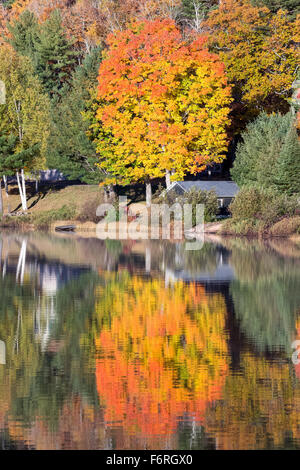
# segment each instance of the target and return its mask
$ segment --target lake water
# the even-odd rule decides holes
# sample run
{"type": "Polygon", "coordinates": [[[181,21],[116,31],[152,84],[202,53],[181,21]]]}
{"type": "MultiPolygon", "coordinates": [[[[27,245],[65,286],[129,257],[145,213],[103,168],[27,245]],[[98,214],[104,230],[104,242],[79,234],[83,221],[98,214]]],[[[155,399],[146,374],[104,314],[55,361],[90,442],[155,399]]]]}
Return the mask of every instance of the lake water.
{"type": "Polygon", "coordinates": [[[184,243],[132,241],[120,242],[39,233],[23,234],[5,232],[0,235],[1,264],[0,275],[0,444],[3,449],[233,449],[300,448],[300,365],[296,364],[292,343],[300,337],[300,243],[283,240],[258,241],[214,238],[206,242],[201,251],[186,251],[184,243]]]}

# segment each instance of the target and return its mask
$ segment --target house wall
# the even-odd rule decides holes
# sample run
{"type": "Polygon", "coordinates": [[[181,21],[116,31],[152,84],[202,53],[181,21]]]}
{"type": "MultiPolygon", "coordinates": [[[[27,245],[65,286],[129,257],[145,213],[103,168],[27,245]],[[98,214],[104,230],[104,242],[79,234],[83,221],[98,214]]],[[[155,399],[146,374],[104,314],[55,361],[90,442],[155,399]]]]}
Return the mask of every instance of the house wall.
{"type": "Polygon", "coordinates": [[[233,200],[235,198],[230,198],[226,197],[228,198],[218,198],[218,201],[219,207],[229,208],[228,207],[233,200]]]}

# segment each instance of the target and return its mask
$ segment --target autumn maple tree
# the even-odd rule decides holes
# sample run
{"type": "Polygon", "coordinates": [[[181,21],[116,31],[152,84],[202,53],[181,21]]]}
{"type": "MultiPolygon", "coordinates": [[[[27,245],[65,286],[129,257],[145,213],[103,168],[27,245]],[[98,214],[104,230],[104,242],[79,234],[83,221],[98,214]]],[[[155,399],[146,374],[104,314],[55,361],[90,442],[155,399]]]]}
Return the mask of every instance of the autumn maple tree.
{"type": "Polygon", "coordinates": [[[99,70],[98,103],[95,113],[95,121],[93,128],[99,156],[99,166],[116,177],[124,184],[136,181],[149,181],[153,178],[164,176],[168,172],[173,174],[173,179],[182,179],[186,173],[197,173],[213,162],[221,162],[225,156],[227,146],[226,127],[229,123],[230,88],[227,84],[224,66],[216,54],[210,53],[205,46],[205,38],[200,37],[190,44],[184,42],[180,32],[173,21],[167,19],[134,23],[127,30],[110,35],[107,39],[108,49],[99,70]]]}

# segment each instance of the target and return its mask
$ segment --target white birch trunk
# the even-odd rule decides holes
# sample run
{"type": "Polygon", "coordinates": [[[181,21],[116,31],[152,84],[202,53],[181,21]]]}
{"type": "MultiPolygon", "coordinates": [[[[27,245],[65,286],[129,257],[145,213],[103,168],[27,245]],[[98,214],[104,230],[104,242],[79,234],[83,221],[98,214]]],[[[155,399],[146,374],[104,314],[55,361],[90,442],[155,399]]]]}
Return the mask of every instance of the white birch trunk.
{"type": "Polygon", "coordinates": [[[20,195],[22,206],[23,211],[27,211],[26,191],[25,184],[24,172],[22,169],[21,172],[22,181],[21,182],[19,172],[16,173],[17,181],[20,195]]]}
{"type": "Polygon", "coordinates": [[[171,175],[169,170],[166,170],[165,181],[166,179],[166,189],[170,189],[169,188],[171,184],[171,175]]]}
{"type": "Polygon", "coordinates": [[[27,207],[26,190],[26,185],[25,180],[24,169],[21,170],[22,184],[23,191],[24,205],[24,210],[27,211],[27,207]]]}
{"type": "Polygon", "coordinates": [[[151,206],[152,198],[152,189],[151,184],[148,180],[148,182],[146,182],[146,206],[149,207],[151,206]]]}

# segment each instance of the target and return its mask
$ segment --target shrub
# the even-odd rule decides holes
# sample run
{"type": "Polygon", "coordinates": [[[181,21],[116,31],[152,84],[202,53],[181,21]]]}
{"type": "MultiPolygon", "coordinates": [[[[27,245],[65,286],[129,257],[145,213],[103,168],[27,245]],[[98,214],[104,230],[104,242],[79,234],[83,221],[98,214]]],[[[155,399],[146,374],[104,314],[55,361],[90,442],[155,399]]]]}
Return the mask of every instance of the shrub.
{"type": "Polygon", "coordinates": [[[263,232],[265,228],[265,224],[262,221],[254,219],[243,219],[245,220],[237,219],[227,219],[223,224],[221,230],[222,234],[233,234],[245,236],[248,235],[256,235],[263,232]]]}
{"type": "Polygon", "coordinates": [[[260,230],[264,227],[267,228],[274,224],[284,217],[291,217],[297,214],[297,211],[299,204],[296,196],[289,197],[285,194],[280,194],[278,191],[270,189],[264,189],[256,187],[243,187],[240,191],[236,198],[229,207],[235,226],[237,226],[237,222],[245,222],[243,228],[250,221],[261,221],[260,230]]]}
{"type": "Polygon", "coordinates": [[[207,191],[197,190],[196,188],[193,188],[182,195],[178,195],[173,189],[167,192],[164,190],[160,195],[156,197],[155,202],[159,204],[165,204],[172,205],[178,203],[183,207],[184,204],[192,204],[193,222],[194,226],[196,222],[196,204],[204,204],[204,218],[205,222],[212,222],[216,220],[216,216],[218,212],[218,203],[217,196],[215,191],[207,191]]]}
{"type": "Polygon", "coordinates": [[[258,188],[254,187],[243,187],[240,191],[232,203],[230,204],[229,209],[234,219],[244,219],[255,218],[259,212],[261,204],[261,193],[258,188]]]}
{"type": "Polygon", "coordinates": [[[182,204],[191,204],[193,208],[193,226],[195,222],[196,210],[196,205],[200,204],[204,204],[204,218],[205,222],[212,222],[216,220],[216,216],[218,212],[218,202],[216,192],[211,190],[209,191],[203,191],[193,188],[186,193],[180,198],[179,202],[182,204]]]}

